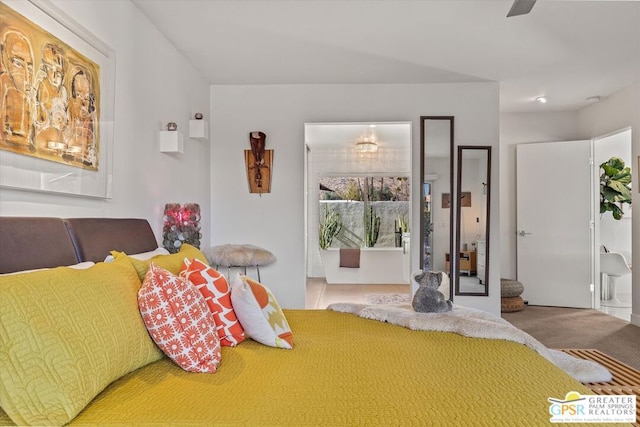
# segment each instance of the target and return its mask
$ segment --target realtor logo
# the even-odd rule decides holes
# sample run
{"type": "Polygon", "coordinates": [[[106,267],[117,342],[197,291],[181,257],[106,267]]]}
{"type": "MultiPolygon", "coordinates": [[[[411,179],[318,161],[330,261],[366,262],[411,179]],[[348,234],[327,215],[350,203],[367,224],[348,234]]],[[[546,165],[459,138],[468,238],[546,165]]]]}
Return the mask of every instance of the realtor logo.
{"type": "Polygon", "coordinates": [[[563,399],[550,397],[547,399],[550,403],[549,412],[551,416],[550,421],[556,423],[597,422],[628,423],[632,423],[636,421],[636,395],[583,395],[574,391],[570,391],[563,399]]]}

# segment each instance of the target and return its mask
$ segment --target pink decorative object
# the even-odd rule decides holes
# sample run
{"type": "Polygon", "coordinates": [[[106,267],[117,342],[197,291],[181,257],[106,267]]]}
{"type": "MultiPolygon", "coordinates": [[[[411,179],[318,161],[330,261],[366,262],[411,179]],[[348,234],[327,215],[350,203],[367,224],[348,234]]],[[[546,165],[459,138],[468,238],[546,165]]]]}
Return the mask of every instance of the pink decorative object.
{"type": "Polygon", "coordinates": [[[199,222],[201,218],[199,205],[195,203],[188,203],[183,206],[177,203],[169,203],[165,205],[163,220],[163,246],[171,253],[177,253],[184,242],[200,249],[200,240],[202,236],[200,232],[200,226],[199,222]]]}

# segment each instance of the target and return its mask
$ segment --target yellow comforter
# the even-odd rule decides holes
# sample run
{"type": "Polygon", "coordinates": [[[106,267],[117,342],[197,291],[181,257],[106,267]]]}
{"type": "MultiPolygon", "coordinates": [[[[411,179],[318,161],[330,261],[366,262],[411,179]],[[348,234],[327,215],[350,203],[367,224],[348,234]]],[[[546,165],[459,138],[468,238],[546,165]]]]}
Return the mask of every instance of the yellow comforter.
{"type": "MultiPolygon", "coordinates": [[[[196,374],[183,371],[166,358],[137,370],[111,384],[72,421],[73,425],[120,424],[138,425],[309,426],[372,425],[547,425],[550,419],[548,397],[562,398],[571,390],[589,394],[587,389],[533,351],[519,344],[505,341],[463,337],[452,333],[416,331],[347,314],[321,310],[286,310],[286,315],[294,334],[294,350],[286,350],[267,347],[248,340],[233,348],[223,348],[222,362],[216,374],[196,374]]],[[[10,420],[0,410],[0,424],[11,425],[10,420]]]]}

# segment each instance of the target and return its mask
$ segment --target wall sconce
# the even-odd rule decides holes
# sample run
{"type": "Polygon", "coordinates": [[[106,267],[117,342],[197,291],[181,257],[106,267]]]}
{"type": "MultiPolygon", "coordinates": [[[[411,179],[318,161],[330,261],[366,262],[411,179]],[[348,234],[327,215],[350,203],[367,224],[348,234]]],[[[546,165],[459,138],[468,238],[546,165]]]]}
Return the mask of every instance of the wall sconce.
{"type": "MultiPolygon", "coordinates": [[[[178,129],[177,123],[173,122],[169,122],[166,126],[166,130],[159,131],[159,139],[160,151],[166,153],[184,153],[184,138],[182,133],[178,129]]],[[[195,140],[204,140],[208,138],[208,123],[203,120],[203,113],[194,113],[194,119],[189,120],[188,138],[195,140]]]]}
{"type": "Polygon", "coordinates": [[[203,113],[195,113],[194,118],[195,119],[189,120],[189,137],[193,139],[208,139],[208,123],[203,120],[203,113]]]}
{"type": "Polygon", "coordinates": [[[200,232],[200,226],[199,222],[201,218],[199,205],[195,203],[188,203],[183,206],[177,203],[165,203],[163,222],[163,246],[171,253],[177,253],[184,242],[200,249],[200,240],[202,236],[200,232]]]}
{"type": "Polygon", "coordinates": [[[177,130],[177,124],[174,122],[168,122],[166,128],[168,130],[160,131],[160,151],[168,153],[184,153],[184,146],[182,133],[177,130]]]}

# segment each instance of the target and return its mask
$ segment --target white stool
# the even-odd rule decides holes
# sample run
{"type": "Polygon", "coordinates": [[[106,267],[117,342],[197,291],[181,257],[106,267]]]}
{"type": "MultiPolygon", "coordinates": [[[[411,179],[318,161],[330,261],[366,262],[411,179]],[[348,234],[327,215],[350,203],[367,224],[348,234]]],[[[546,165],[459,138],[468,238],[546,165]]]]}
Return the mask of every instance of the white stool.
{"type": "Polygon", "coordinates": [[[220,266],[227,267],[228,271],[227,278],[229,279],[231,268],[242,268],[245,275],[247,274],[247,267],[256,267],[258,281],[261,281],[259,267],[271,264],[276,261],[276,257],[272,253],[267,250],[257,246],[245,244],[241,245],[237,244],[226,244],[203,249],[202,251],[211,265],[215,265],[218,269],[220,266]]]}

